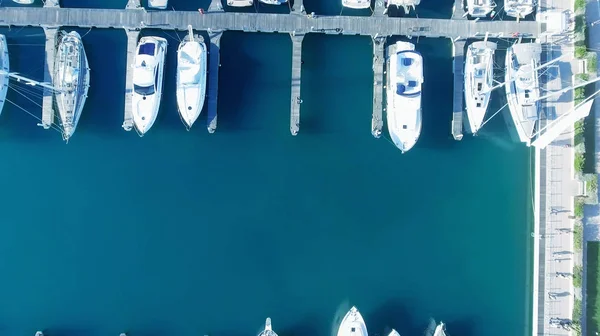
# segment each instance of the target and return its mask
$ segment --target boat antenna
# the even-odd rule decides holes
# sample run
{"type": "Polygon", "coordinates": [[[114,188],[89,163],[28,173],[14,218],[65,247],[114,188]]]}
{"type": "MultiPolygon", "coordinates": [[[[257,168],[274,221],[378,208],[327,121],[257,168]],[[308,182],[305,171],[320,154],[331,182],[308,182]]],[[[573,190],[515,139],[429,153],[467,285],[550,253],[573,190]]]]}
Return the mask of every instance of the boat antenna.
{"type": "Polygon", "coordinates": [[[193,32],[192,25],[188,25],[187,27],[188,29],[188,33],[190,41],[192,42],[194,41],[193,32]]]}

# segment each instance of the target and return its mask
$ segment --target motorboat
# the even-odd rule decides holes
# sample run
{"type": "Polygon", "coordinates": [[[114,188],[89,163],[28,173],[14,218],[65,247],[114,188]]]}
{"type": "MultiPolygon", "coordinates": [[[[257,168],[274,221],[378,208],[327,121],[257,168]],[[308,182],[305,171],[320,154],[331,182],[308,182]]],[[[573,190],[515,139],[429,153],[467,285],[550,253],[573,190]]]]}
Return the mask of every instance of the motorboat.
{"type": "Polygon", "coordinates": [[[464,92],[469,131],[474,134],[478,132],[484,121],[485,115],[488,107],[493,86],[494,74],[493,75],[494,59],[494,53],[497,48],[496,43],[485,41],[479,41],[471,44],[467,49],[464,74],[464,92]]]}
{"type": "Polygon", "coordinates": [[[245,7],[252,6],[253,4],[253,0],[227,0],[227,5],[233,7],[245,7]]]}
{"type": "Polygon", "coordinates": [[[400,336],[400,334],[394,329],[392,329],[390,333],[389,332],[388,336],[400,336]]]}
{"type": "Polygon", "coordinates": [[[278,336],[272,329],[271,320],[270,318],[266,318],[264,330],[259,333],[258,336],[278,336]]]}
{"type": "Polygon", "coordinates": [[[178,111],[182,121],[188,130],[190,129],[200,114],[205,100],[206,88],[207,60],[207,49],[202,36],[194,36],[192,27],[188,26],[189,33],[179,45],[177,53],[177,66],[176,91],[178,111]]]}
{"type": "Polygon", "coordinates": [[[504,6],[504,10],[508,16],[514,17],[518,19],[522,19],[533,12],[536,6],[536,0],[505,0],[504,6]]]}
{"type": "Polygon", "coordinates": [[[54,68],[53,85],[55,88],[55,94],[56,104],[63,134],[63,139],[68,142],[75,131],[86,101],[90,82],[90,70],[83,43],[80,36],[77,32],[73,31],[62,36],[58,45],[55,60],[54,68]]]}
{"type": "Polygon", "coordinates": [[[142,136],[152,127],[157,117],[160,105],[162,93],[164,76],[163,75],[167,44],[167,40],[160,37],[146,36],[141,38],[136,49],[136,54],[134,59],[132,105],[132,114],[134,126],[139,135],[142,136]]]}
{"type": "Polygon", "coordinates": [[[5,35],[0,35],[0,96],[0,115],[2,112],[3,108],[6,98],[8,90],[10,66],[8,49],[5,35]]]}
{"type": "Polygon", "coordinates": [[[338,329],[337,336],[368,336],[367,329],[363,318],[357,308],[353,306],[344,317],[338,329]]]}
{"type": "Polygon", "coordinates": [[[526,143],[529,147],[539,116],[539,102],[540,92],[538,76],[539,65],[541,54],[541,45],[538,43],[517,43],[507,49],[505,65],[506,69],[505,76],[505,88],[507,101],[511,116],[516,128],[520,141],[526,143]]]}
{"type": "Polygon", "coordinates": [[[25,5],[29,5],[34,4],[35,0],[14,0],[12,1],[18,4],[25,5]]]}
{"type": "Polygon", "coordinates": [[[281,5],[287,3],[287,0],[260,0],[258,1],[265,4],[274,5],[281,5]]]}
{"type": "Polygon", "coordinates": [[[342,0],[342,5],[345,7],[353,9],[365,9],[370,8],[371,4],[371,0],[342,0]]]}
{"type": "Polygon", "coordinates": [[[417,5],[419,5],[421,0],[388,0],[387,2],[387,6],[385,7],[395,6],[399,7],[403,7],[405,14],[409,14],[411,7],[414,11],[417,5]]]}
{"type": "Polygon", "coordinates": [[[467,0],[467,10],[469,15],[473,17],[485,17],[493,11],[497,4],[492,0],[467,0]]]}
{"type": "Polygon", "coordinates": [[[166,9],[168,4],[168,0],[148,0],[148,7],[152,9],[166,9]]]}
{"type": "Polygon", "coordinates": [[[422,84],[424,80],[423,73],[423,59],[420,53],[415,50],[414,44],[407,42],[399,41],[387,47],[387,54],[386,67],[387,72],[386,95],[386,110],[388,130],[393,143],[404,153],[411,149],[416,143],[420,135],[422,123],[421,98],[421,94],[422,84]]]}
{"type": "Polygon", "coordinates": [[[433,335],[434,336],[446,336],[445,331],[445,324],[442,322],[440,322],[435,328],[433,335]]]}

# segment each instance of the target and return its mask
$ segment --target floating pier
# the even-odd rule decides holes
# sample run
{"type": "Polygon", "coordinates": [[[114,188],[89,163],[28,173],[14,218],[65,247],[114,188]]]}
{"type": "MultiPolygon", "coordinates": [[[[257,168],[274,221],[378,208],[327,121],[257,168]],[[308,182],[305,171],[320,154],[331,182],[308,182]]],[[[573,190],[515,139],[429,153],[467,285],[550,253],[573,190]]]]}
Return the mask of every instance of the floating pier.
{"type": "Polygon", "coordinates": [[[139,36],[140,31],[136,30],[126,30],[127,38],[127,54],[126,77],[125,99],[124,114],[124,119],[122,127],[127,131],[131,130],[133,126],[132,107],[133,85],[133,64],[139,36]]]}
{"type": "Polygon", "coordinates": [[[457,20],[467,20],[466,12],[465,11],[464,0],[454,0],[452,19],[457,20]]]}
{"type": "Polygon", "coordinates": [[[60,7],[59,2],[59,0],[44,0],[44,4],[43,7],[54,8],[58,8],[60,7]]]}
{"type": "Polygon", "coordinates": [[[291,13],[294,14],[298,14],[302,15],[306,14],[305,8],[304,8],[303,4],[303,0],[294,0],[294,3],[292,8],[291,9],[291,13]]]}
{"type": "Polygon", "coordinates": [[[210,13],[216,13],[225,11],[223,9],[223,7],[221,1],[222,0],[211,0],[208,11],[210,13]]]}
{"type": "Polygon", "coordinates": [[[291,88],[291,99],[290,122],[290,131],[293,136],[298,134],[300,123],[300,106],[302,102],[301,95],[300,97],[301,86],[302,42],[305,34],[291,34],[292,44],[292,65],[291,88]]]}
{"type": "Polygon", "coordinates": [[[215,133],[217,126],[217,113],[218,91],[218,84],[220,61],[220,40],[222,36],[222,31],[209,31],[210,44],[209,49],[208,87],[207,94],[208,105],[207,118],[207,128],[209,133],[215,133]]]}
{"type": "MultiPolygon", "coordinates": [[[[44,27],[44,31],[46,39],[45,44],[45,53],[46,59],[44,65],[44,82],[49,83],[53,83],[54,66],[54,62],[56,51],[58,27],[44,27]]],[[[52,126],[54,119],[54,92],[48,88],[44,88],[43,92],[42,109],[42,121],[41,125],[44,129],[48,129],[52,126]]]]}
{"type": "Polygon", "coordinates": [[[453,114],[451,128],[452,135],[455,140],[461,140],[463,137],[463,120],[464,108],[463,104],[464,96],[464,58],[465,40],[460,39],[453,42],[453,114]]]}
{"type": "Polygon", "coordinates": [[[373,98],[372,127],[372,134],[375,138],[379,138],[381,136],[383,125],[383,90],[385,55],[384,56],[386,37],[379,37],[375,36],[372,40],[373,46],[373,66],[374,80],[373,85],[374,89],[373,98]]]}
{"type": "Polygon", "coordinates": [[[375,3],[375,7],[373,12],[372,15],[376,17],[380,17],[384,16],[387,12],[387,8],[385,7],[384,0],[376,0],[375,3]]]}

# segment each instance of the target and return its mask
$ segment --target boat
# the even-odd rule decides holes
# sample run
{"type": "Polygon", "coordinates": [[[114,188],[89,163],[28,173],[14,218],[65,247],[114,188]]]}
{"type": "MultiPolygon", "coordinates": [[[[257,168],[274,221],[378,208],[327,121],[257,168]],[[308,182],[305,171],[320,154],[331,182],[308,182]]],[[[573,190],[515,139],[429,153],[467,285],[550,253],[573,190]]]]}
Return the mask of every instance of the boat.
{"type": "Polygon", "coordinates": [[[399,7],[403,7],[405,14],[409,14],[411,7],[414,11],[417,5],[419,5],[421,0],[388,0],[387,3],[386,7],[395,6],[399,7]]]}
{"type": "Polygon", "coordinates": [[[8,90],[9,78],[8,74],[10,70],[9,54],[8,52],[7,43],[5,35],[0,35],[0,86],[0,115],[2,112],[3,108],[6,98],[8,90]]]}
{"type": "Polygon", "coordinates": [[[188,34],[179,45],[177,53],[177,66],[176,91],[178,110],[182,121],[188,130],[190,129],[200,114],[202,110],[205,98],[206,88],[207,56],[207,50],[202,36],[194,36],[191,24],[188,28],[188,34]]]}
{"type": "Polygon", "coordinates": [[[264,330],[259,333],[258,336],[278,336],[272,329],[271,320],[270,318],[266,318],[264,330]]]}
{"type": "Polygon", "coordinates": [[[138,44],[134,61],[132,107],[132,114],[134,126],[139,135],[142,136],[152,127],[157,117],[160,105],[163,86],[163,75],[167,44],[166,39],[159,37],[147,36],[141,38],[138,44]]]}
{"type": "Polygon", "coordinates": [[[539,102],[540,91],[538,77],[538,71],[541,53],[541,45],[538,43],[517,43],[507,49],[505,65],[506,69],[505,76],[505,87],[508,106],[520,141],[525,143],[529,146],[534,133],[535,127],[539,117],[538,113],[539,109],[538,100],[539,102]]]}
{"type": "Polygon", "coordinates": [[[492,0],[467,0],[467,10],[469,15],[473,17],[485,17],[493,11],[497,4],[492,0]]]}
{"type": "Polygon", "coordinates": [[[253,0],[227,0],[227,5],[233,7],[245,7],[252,6],[253,4],[253,0]]]}
{"type": "Polygon", "coordinates": [[[25,5],[29,5],[34,4],[35,0],[14,0],[12,1],[18,4],[25,5]]]}
{"type": "Polygon", "coordinates": [[[357,308],[353,306],[347,313],[344,317],[338,329],[337,336],[368,336],[367,329],[363,318],[357,308]]]}
{"type": "Polygon", "coordinates": [[[353,9],[365,9],[370,8],[371,4],[371,0],[342,0],[342,4],[344,8],[345,7],[353,9]]]}
{"type": "Polygon", "coordinates": [[[394,329],[392,329],[390,333],[389,332],[388,336],[400,336],[400,334],[394,329]]]}
{"type": "Polygon", "coordinates": [[[440,322],[436,327],[434,331],[433,336],[446,336],[445,331],[445,324],[442,322],[440,322]]]}
{"type": "Polygon", "coordinates": [[[399,41],[388,47],[386,64],[387,72],[386,95],[386,110],[388,130],[393,143],[404,153],[411,149],[416,143],[420,135],[422,123],[421,98],[421,88],[424,80],[423,75],[423,59],[420,53],[416,51],[414,44],[407,42],[399,41]]]}
{"type": "Polygon", "coordinates": [[[286,0],[260,0],[258,1],[265,4],[274,5],[281,5],[286,3],[288,1],[286,0]]]}
{"type": "Polygon", "coordinates": [[[490,100],[493,84],[494,77],[493,73],[494,59],[494,53],[497,48],[496,43],[485,41],[479,41],[471,44],[467,49],[464,74],[464,91],[465,101],[469,130],[471,133],[476,134],[482,125],[490,100]]]}
{"type": "Polygon", "coordinates": [[[80,36],[77,32],[73,31],[62,36],[58,45],[55,60],[54,68],[53,85],[55,88],[55,97],[64,140],[68,142],[75,131],[86,101],[90,82],[90,70],[83,43],[80,36]]]}
{"type": "Polygon", "coordinates": [[[166,9],[168,4],[168,0],[148,0],[148,7],[152,9],[166,9]]]}
{"type": "Polygon", "coordinates": [[[536,0],[505,0],[504,6],[504,10],[508,16],[514,17],[518,19],[521,19],[533,12],[536,6],[536,0]]]}

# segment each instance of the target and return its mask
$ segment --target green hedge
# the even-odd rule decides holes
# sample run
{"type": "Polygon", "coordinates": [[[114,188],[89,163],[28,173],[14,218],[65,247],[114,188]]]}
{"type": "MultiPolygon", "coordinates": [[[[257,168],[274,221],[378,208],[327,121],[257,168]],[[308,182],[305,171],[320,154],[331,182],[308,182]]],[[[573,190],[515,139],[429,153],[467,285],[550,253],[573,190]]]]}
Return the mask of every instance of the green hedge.
{"type": "Polygon", "coordinates": [[[600,332],[600,266],[599,262],[600,258],[600,242],[588,242],[587,249],[587,276],[586,291],[587,295],[586,308],[586,327],[588,335],[595,335],[600,332]]]}

